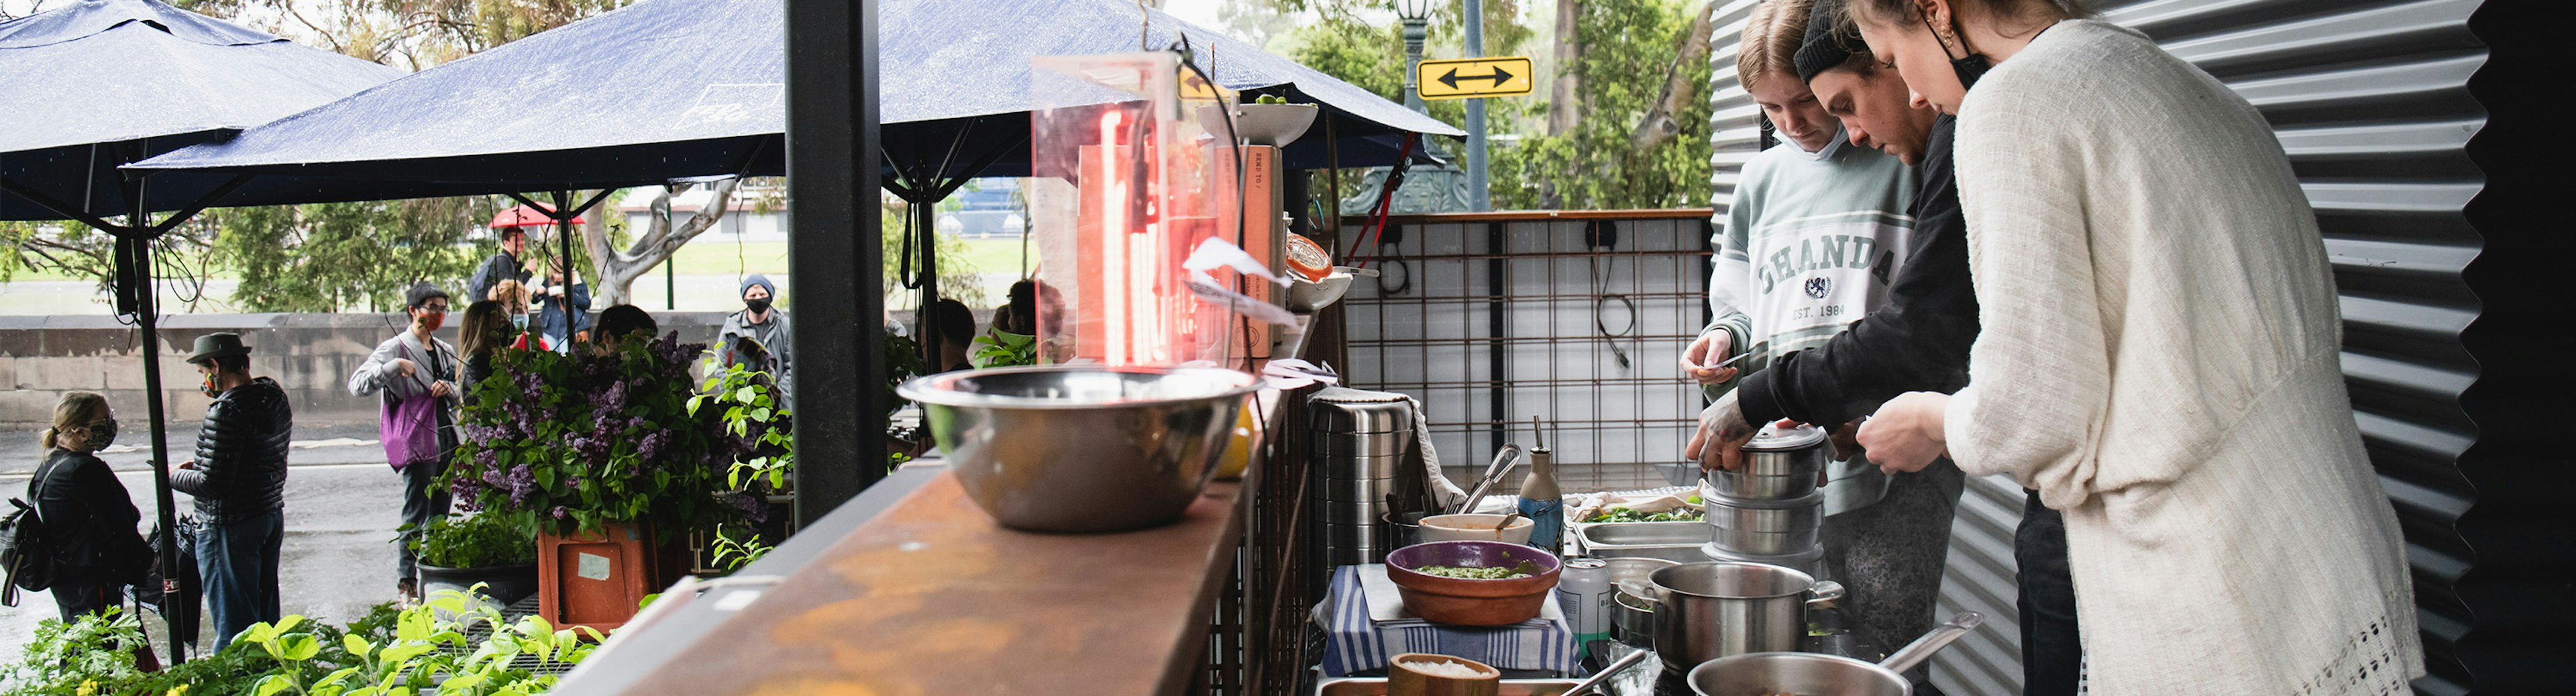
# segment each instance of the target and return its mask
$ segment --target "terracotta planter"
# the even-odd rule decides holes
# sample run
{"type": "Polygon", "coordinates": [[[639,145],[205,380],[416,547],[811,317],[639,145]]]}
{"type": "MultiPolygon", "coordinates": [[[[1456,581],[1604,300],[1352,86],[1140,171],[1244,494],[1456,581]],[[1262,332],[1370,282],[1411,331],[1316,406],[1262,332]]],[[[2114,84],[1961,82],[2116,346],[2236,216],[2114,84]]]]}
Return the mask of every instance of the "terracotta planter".
{"type": "Polygon", "coordinates": [[[635,523],[610,523],[597,533],[563,536],[541,532],[538,538],[538,591],[541,615],[559,627],[586,626],[606,633],[632,618],[644,596],[662,590],[685,574],[691,558],[678,538],[657,546],[648,526],[635,523]]]}

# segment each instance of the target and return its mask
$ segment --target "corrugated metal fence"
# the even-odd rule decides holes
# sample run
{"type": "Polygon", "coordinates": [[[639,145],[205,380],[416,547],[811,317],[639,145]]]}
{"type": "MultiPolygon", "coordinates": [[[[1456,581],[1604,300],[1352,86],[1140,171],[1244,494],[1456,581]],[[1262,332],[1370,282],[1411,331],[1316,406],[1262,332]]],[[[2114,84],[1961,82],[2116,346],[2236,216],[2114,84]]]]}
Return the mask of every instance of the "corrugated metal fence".
{"type": "MultiPolygon", "coordinates": [[[[2555,376],[2563,399],[2566,364],[2534,365],[2551,351],[2528,341],[2567,346],[2566,327],[2495,327],[2497,318],[2566,317],[2565,285],[2519,275],[2545,267],[2526,256],[2498,258],[2499,242],[2534,251],[2566,251],[2564,224],[2531,209],[2550,188],[2518,186],[2512,199],[2490,192],[2489,174],[2505,170],[2564,181],[2564,164],[2545,165],[2533,148],[2488,136],[2484,150],[2471,144],[2490,120],[2482,104],[2522,97],[2515,90],[2556,90],[2513,103],[2566,105],[2567,73],[2546,67],[2553,79],[2490,68],[2487,35],[2533,38],[2533,56],[2551,52],[2528,22],[2556,23],[2463,0],[2352,2],[2336,0],[2115,0],[2095,3],[2105,19],[2139,29],[2237,89],[2273,122],[2319,217],[2340,285],[2346,332],[2343,363],[2366,444],[2405,526],[2431,672],[2415,688],[2425,694],[2527,693],[2540,684],[2566,685],[2533,660],[2569,642],[2568,507],[2516,483],[2564,480],[2565,455],[2534,455],[2536,436],[2481,432],[2480,421],[2548,422],[2525,413],[2550,390],[2544,383],[2484,384],[2504,374],[2555,376]],[[2496,290],[2557,286],[2557,300],[2496,290]],[[2533,223],[2556,224],[2548,233],[2521,227],[2533,223]],[[2481,320],[2494,337],[2479,341],[2481,320]]],[[[1958,518],[1944,604],[1987,612],[1991,628],[1945,653],[1936,665],[1936,682],[1954,694],[2018,694],[2018,637],[2013,622],[2011,532],[2019,517],[2020,491],[2008,481],[1973,481],[1958,518]]],[[[1753,2],[1723,4],[1713,89],[1714,186],[1721,215],[1741,164],[1762,143],[1758,111],[1733,79],[1734,35],[1753,2]]],[[[2535,122],[2527,135],[2553,131],[2535,122]]]]}

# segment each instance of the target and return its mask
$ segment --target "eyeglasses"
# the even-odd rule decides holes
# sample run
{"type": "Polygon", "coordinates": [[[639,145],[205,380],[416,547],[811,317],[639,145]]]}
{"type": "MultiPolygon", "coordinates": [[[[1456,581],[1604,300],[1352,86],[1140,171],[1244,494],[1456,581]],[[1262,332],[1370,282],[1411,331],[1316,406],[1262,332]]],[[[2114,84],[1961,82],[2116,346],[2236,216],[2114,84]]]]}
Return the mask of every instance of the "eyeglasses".
{"type": "Polygon", "coordinates": [[[449,306],[445,304],[425,304],[418,308],[428,312],[443,314],[449,312],[449,306]]]}

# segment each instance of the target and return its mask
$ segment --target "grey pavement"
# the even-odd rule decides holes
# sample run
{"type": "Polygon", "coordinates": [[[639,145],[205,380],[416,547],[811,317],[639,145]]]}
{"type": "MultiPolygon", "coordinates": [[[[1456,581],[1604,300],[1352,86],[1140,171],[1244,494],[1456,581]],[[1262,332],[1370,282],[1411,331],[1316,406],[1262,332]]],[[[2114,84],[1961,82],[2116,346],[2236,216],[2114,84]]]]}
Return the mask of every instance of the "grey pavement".
{"type": "MultiPolygon", "coordinates": [[[[286,534],[282,545],[281,602],[283,612],[341,624],[363,615],[369,606],[394,599],[394,554],[392,529],[397,525],[402,492],[400,477],[385,465],[371,422],[362,426],[299,426],[286,488],[286,534]]],[[[17,607],[0,607],[0,663],[15,662],[39,620],[58,617],[49,592],[26,592],[17,607]]],[[[121,447],[105,454],[144,517],[145,532],[154,520],[152,482],[145,451],[121,447]]],[[[26,433],[24,454],[0,459],[0,498],[26,496],[26,478],[34,467],[34,434],[26,433]]],[[[172,426],[170,444],[173,459],[186,459],[194,444],[194,422],[172,426]]],[[[160,646],[160,617],[147,612],[142,616],[160,646]]],[[[140,434],[130,430],[119,437],[120,446],[143,444],[140,434]]],[[[189,511],[193,501],[183,493],[173,493],[178,511],[189,511]]],[[[201,647],[212,647],[211,630],[199,638],[201,647]]]]}

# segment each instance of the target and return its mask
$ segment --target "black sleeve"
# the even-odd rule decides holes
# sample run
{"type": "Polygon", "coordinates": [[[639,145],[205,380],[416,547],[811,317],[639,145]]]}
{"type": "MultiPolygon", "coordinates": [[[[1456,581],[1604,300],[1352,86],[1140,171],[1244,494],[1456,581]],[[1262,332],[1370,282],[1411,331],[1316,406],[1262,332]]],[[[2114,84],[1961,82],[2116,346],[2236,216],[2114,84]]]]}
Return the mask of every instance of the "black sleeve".
{"type": "Polygon", "coordinates": [[[1777,357],[1764,370],[1749,375],[1738,388],[1740,403],[1748,423],[1758,424],[1785,418],[1829,427],[1867,416],[1887,400],[1909,391],[1952,391],[1964,385],[1968,352],[1978,333],[1978,307],[1969,271],[1965,233],[1951,158],[1953,120],[1945,115],[1937,120],[1918,171],[1922,187],[1912,207],[1917,222],[1908,242],[1909,256],[1889,288],[1889,299],[1822,346],[1777,357]]]}
{"type": "Polygon", "coordinates": [[[78,467],[73,473],[73,487],[80,502],[89,512],[91,524],[103,530],[113,538],[121,538],[134,533],[140,516],[127,491],[108,466],[101,462],[78,467]]]}

